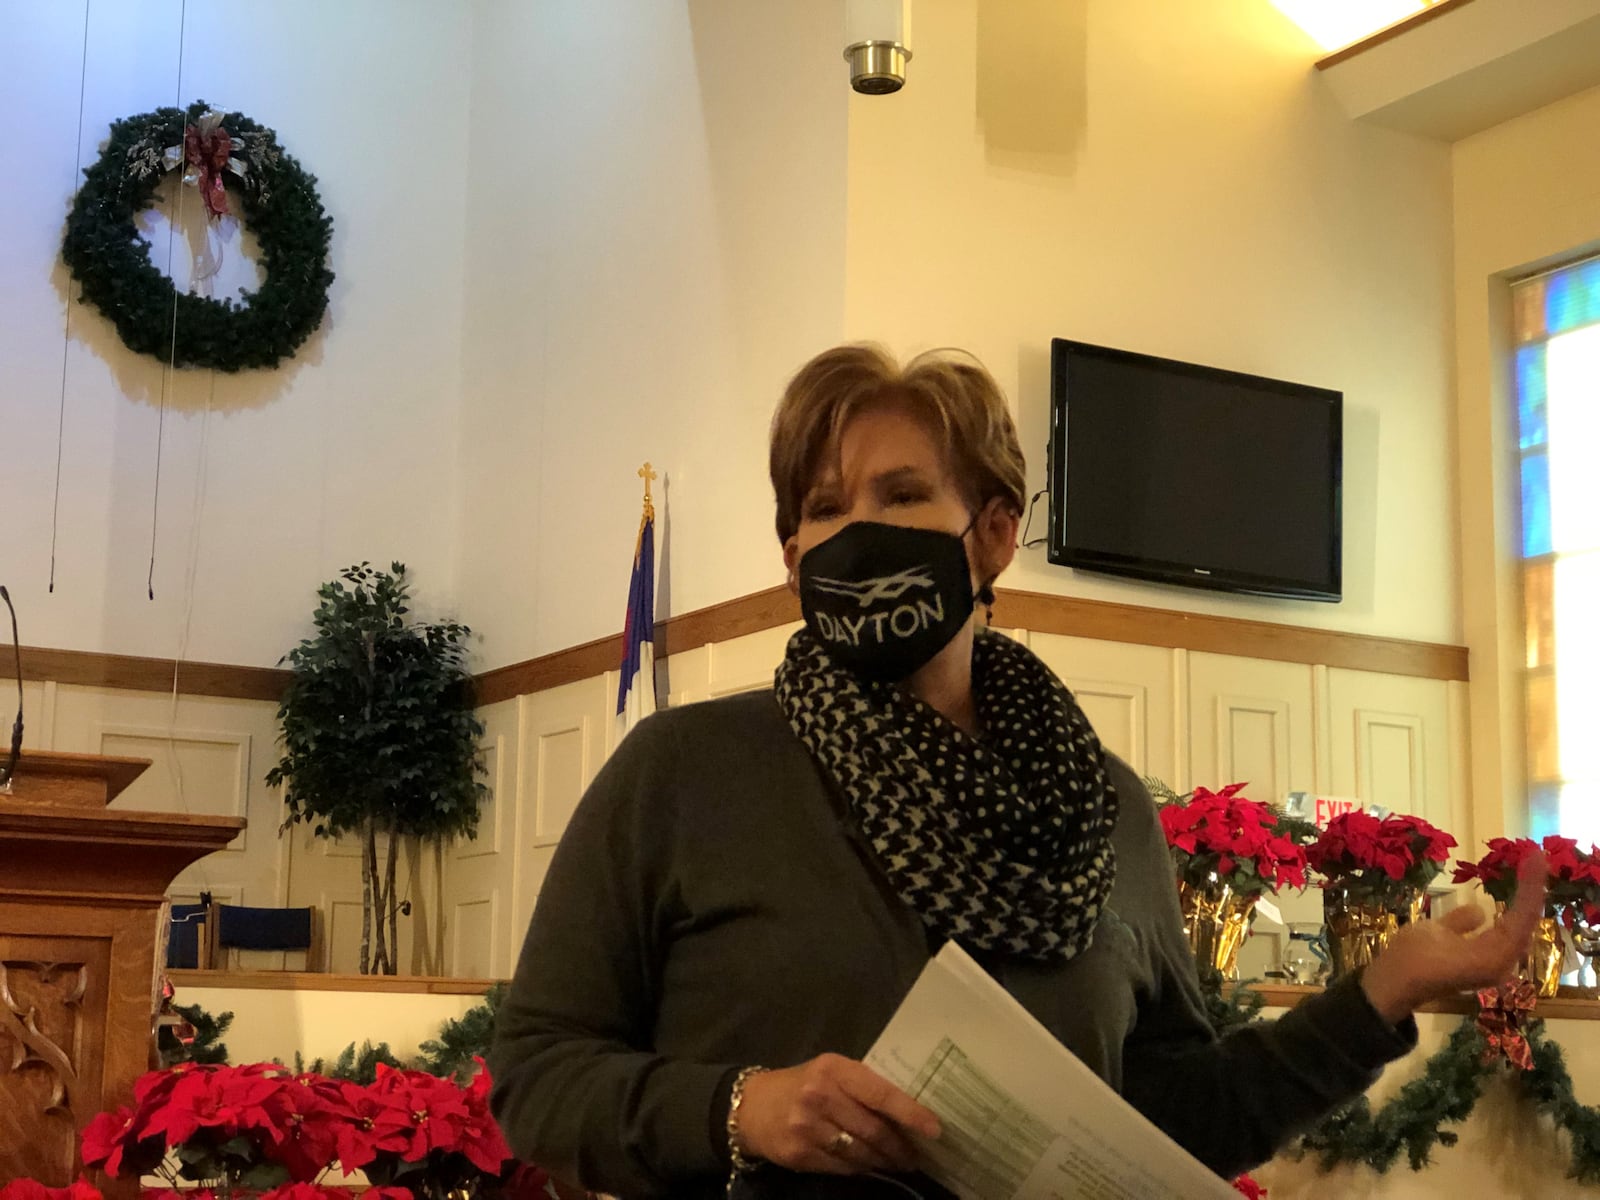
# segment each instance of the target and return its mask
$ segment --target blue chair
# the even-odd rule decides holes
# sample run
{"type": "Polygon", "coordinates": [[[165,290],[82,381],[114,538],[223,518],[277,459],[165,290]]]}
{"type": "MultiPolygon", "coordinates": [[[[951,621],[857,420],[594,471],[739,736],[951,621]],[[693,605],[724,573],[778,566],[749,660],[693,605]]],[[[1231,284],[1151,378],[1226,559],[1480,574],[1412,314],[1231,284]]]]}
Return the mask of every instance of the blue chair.
{"type": "Polygon", "coordinates": [[[319,970],[319,925],[316,908],[262,908],[219,904],[214,906],[214,924],[213,945],[221,967],[230,969],[237,958],[237,951],[304,951],[306,958],[305,970],[319,970]]]}
{"type": "Polygon", "coordinates": [[[210,965],[209,922],[212,904],[207,896],[199,903],[170,905],[166,965],[168,969],[208,969],[210,965]]]}

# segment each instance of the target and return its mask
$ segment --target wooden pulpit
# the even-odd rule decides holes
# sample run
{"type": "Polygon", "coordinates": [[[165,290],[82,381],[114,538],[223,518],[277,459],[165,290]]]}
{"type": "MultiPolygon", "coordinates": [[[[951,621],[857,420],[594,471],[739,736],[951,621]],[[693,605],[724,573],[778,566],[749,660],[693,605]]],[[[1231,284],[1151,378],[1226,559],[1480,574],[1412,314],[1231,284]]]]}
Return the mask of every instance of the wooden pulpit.
{"type": "MultiPolygon", "coordinates": [[[[106,809],[110,802],[150,765],[149,760],[32,751],[21,758],[9,795],[0,795],[0,1181],[31,1177],[53,1186],[64,1186],[79,1175],[78,1135],[95,1114],[130,1101],[134,1081],[151,1066],[163,900],[168,887],[183,868],[228,844],[246,824],[241,819],[106,809]]],[[[136,1197],[137,1180],[101,1181],[108,1197],[136,1197]]]]}

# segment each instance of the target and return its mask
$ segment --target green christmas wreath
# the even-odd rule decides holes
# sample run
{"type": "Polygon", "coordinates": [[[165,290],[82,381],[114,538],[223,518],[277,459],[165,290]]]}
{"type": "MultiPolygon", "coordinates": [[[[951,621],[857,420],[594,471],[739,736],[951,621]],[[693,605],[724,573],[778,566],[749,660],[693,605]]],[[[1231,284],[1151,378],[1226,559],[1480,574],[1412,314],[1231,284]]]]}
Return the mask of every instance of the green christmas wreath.
{"type": "Polygon", "coordinates": [[[237,112],[217,113],[201,100],[184,111],[171,106],[115,122],[99,159],[87,169],[67,221],[62,255],[84,298],[111,320],[127,347],[181,366],[207,367],[229,372],[274,366],[294,354],[322,322],[333,275],[328,266],[332,224],[318,197],[313,176],[281,149],[273,132],[237,112]],[[183,293],[152,263],[149,245],[138,236],[135,220],[150,204],[166,171],[181,168],[198,187],[207,210],[214,218],[228,212],[231,197],[240,199],[241,219],[257,238],[265,281],[255,293],[228,300],[183,293]]]}

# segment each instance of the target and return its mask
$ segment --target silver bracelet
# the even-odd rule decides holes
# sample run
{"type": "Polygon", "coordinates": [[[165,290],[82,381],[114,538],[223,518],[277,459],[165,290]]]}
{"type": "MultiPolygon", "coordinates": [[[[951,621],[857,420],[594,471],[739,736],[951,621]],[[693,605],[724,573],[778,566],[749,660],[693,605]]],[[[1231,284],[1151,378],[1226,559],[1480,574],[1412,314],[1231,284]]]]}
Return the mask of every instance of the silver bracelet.
{"type": "Polygon", "coordinates": [[[763,1160],[749,1156],[746,1152],[741,1134],[739,1120],[746,1084],[755,1075],[765,1072],[767,1068],[759,1066],[748,1066],[738,1072],[732,1086],[726,1124],[728,1150],[732,1170],[729,1181],[729,1194],[731,1194],[734,1177],[752,1171],[762,1164],[763,1160]]]}

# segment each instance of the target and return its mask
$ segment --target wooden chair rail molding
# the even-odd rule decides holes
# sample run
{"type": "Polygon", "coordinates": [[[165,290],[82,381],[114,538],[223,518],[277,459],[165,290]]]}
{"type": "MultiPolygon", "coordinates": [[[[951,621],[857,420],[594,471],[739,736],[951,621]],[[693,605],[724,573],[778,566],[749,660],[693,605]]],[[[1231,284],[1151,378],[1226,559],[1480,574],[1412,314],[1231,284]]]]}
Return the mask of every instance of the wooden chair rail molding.
{"type": "MultiPolygon", "coordinates": [[[[21,651],[23,677],[32,680],[48,680],[63,684],[112,689],[172,693],[176,671],[177,690],[184,695],[277,702],[291,677],[287,670],[198,662],[23,646],[21,651]]],[[[0,678],[10,678],[16,674],[11,655],[5,653],[0,678]]]]}
{"type": "MultiPolygon", "coordinates": [[[[310,973],[306,972],[170,970],[165,973],[174,987],[250,990],[289,990],[446,995],[483,995],[500,980],[486,979],[310,973]]],[[[1537,1015],[1554,1020],[1600,1020],[1600,998],[1579,989],[1563,987],[1556,997],[1540,1001],[1537,1015]]],[[[1323,989],[1311,986],[1252,984],[1249,989],[1261,995],[1268,1007],[1290,1009],[1323,989]]],[[[1477,1012],[1474,999],[1464,996],[1456,1000],[1430,1004],[1421,1011],[1469,1016],[1477,1012]]]]}
{"type": "MultiPolygon", "coordinates": [[[[1555,997],[1540,999],[1534,1015],[1549,1020],[1600,1020],[1600,998],[1595,995],[1594,989],[1581,989],[1563,986],[1555,997]]],[[[1263,997],[1267,1007],[1290,1009],[1323,989],[1315,986],[1254,984],[1250,989],[1263,997]]],[[[1455,999],[1431,1003],[1418,1010],[1423,1012],[1475,1016],[1479,1008],[1474,997],[1464,995],[1455,999]]]]}
{"type": "Polygon", "coordinates": [[[172,969],[164,973],[175,988],[209,988],[243,990],[280,990],[441,995],[483,995],[499,981],[491,979],[370,975],[279,971],[235,971],[172,969]]]}
{"type": "MultiPolygon", "coordinates": [[[[1469,680],[1466,648],[1007,589],[1001,589],[994,609],[997,626],[1086,638],[1453,681],[1469,680]]],[[[180,691],[189,695],[277,701],[289,676],[283,670],[24,647],[23,666],[25,677],[78,685],[170,693],[176,669],[180,691]]],[[[662,621],[657,624],[657,651],[660,658],[799,621],[799,602],[781,585],[662,621]]],[[[621,663],[621,633],[486,672],[477,677],[479,703],[485,705],[599,676],[621,663]]],[[[13,675],[10,656],[0,655],[0,679],[13,675]]]]}

